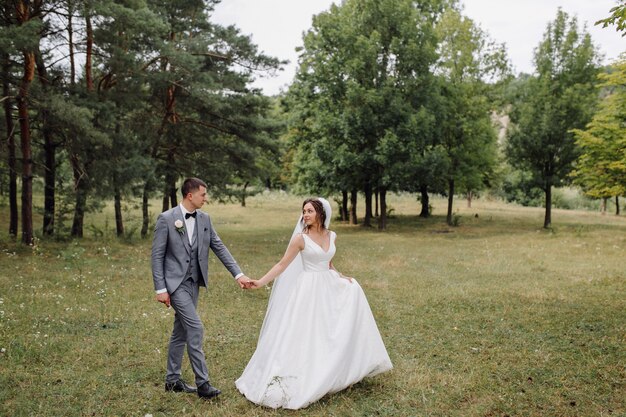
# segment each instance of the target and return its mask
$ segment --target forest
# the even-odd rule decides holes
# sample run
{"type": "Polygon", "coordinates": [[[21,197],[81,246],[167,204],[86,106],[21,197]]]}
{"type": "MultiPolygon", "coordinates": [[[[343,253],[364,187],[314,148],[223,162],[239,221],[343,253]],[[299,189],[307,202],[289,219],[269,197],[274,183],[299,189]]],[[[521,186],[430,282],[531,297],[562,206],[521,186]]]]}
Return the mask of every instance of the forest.
{"type": "MultiPolygon", "coordinates": [[[[161,211],[177,204],[180,179],[190,176],[203,178],[216,201],[241,201],[265,189],[281,189],[298,194],[324,194],[336,201],[341,221],[386,229],[391,192],[414,194],[422,217],[431,216],[431,195],[447,197],[446,223],[454,225],[454,198],[472,199],[485,194],[520,204],[545,207],[543,228],[550,228],[556,189],[572,186],[588,199],[613,203],[617,215],[626,192],[626,138],[623,127],[626,111],[626,60],[602,67],[597,45],[576,17],[559,8],[535,50],[533,74],[512,75],[506,49],[467,17],[456,0],[346,0],[313,17],[310,28],[302,37],[297,74],[286,92],[270,97],[250,85],[254,76],[278,71],[285,62],[265,54],[234,26],[223,27],[212,20],[215,0],[5,0],[1,7],[0,50],[3,118],[0,122],[0,203],[9,206],[8,234],[30,245],[35,237],[81,238],[84,233],[86,216],[97,215],[106,202],[114,202],[116,235],[125,235],[123,205],[131,199],[141,201],[142,237],[148,236],[155,213],[150,213],[150,199],[161,199],[161,211]],[[34,224],[34,213],[41,213],[42,224],[34,224]],[[357,219],[357,202],[365,213],[357,219]]],[[[617,6],[599,23],[608,29],[624,32],[625,6],[617,6]]]]}

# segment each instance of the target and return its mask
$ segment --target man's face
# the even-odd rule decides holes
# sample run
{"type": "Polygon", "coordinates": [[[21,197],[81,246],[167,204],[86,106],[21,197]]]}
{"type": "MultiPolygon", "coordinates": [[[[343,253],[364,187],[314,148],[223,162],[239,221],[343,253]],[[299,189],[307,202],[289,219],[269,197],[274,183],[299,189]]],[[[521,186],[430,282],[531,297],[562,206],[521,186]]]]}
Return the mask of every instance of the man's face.
{"type": "Polygon", "coordinates": [[[202,186],[201,185],[198,189],[188,194],[188,198],[189,198],[194,209],[198,209],[202,207],[206,201],[207,195],[206,188],[202,186]]]}

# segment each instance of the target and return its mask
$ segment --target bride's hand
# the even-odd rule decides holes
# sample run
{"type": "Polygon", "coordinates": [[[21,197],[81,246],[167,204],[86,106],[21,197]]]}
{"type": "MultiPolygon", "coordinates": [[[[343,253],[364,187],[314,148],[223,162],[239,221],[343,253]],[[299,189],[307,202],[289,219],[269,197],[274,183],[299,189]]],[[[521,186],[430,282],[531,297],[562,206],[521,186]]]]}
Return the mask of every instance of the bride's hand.
{"type": "Polygon", "coordinates": [[[348,280],[351,284],[354,278],[346,276],[339,274],[340,278],[341,278],[348,280]]]}
{"type": "Polygon", "coordinates": [[[250,286],[247,288],[256,289],[263,287],[263,283],[262,285],[259,280],[250,280],[248,284],[250,286]]]}

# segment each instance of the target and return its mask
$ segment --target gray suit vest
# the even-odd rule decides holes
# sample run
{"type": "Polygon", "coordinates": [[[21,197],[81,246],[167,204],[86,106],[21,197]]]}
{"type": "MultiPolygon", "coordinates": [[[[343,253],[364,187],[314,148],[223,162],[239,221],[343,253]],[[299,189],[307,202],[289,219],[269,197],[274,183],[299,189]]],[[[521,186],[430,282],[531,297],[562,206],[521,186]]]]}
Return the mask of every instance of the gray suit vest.
{"type": "Polygon", "coordinates": [[[198,227],[196,221],[196,226],[194,229],[194,233],[190,249],[190,253],[189,266],[187,272],[185,275],[186,277],[190,277],[195,281],[193,282],[198,282],[200,275],[200,269],[198,257],[198,227]]]}

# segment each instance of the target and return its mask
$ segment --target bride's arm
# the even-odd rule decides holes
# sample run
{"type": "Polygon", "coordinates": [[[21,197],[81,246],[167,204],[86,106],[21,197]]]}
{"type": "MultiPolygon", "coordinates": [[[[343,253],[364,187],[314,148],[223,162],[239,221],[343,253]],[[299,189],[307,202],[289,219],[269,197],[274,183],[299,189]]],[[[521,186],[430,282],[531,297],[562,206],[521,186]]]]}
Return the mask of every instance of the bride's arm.
{"type": "Polygon", "coordinates": [[[293,260],[300,251],[304,249],[304,240],[302,235],[297,235],[290,243],[285,253],[280,261],[276,264],[260,279],[256,281],[252,281],[252,287],[259,288],[269,283],[282,273],[293,260]]]}

